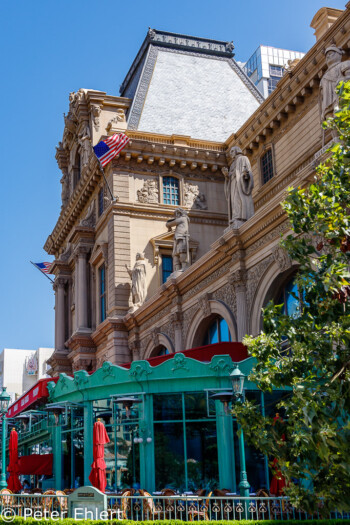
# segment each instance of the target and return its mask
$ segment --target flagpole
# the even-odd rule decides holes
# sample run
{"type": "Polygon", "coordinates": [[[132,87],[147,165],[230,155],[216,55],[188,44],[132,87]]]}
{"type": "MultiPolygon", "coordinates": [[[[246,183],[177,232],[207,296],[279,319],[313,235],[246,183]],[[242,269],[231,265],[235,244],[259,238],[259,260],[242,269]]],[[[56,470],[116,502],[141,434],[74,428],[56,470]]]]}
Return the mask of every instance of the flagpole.
{"type": "Polygon", "coordinates": [[[48,278],[51,283],[54,284],[54,281],[45,273],[37,266],[31,261],[30,262],[31,264],[41,272],[44,276],[48,278]]]}
{"type": "Polygon", "coordinates": [[[114,197],[108,182],[105,175],[104,170],[102,166],[100,161],[98,160],[100,168],[101,171],[107,187],[110,194],[111,195],[112,203],[117,201],[117,198],[114,197]]]}

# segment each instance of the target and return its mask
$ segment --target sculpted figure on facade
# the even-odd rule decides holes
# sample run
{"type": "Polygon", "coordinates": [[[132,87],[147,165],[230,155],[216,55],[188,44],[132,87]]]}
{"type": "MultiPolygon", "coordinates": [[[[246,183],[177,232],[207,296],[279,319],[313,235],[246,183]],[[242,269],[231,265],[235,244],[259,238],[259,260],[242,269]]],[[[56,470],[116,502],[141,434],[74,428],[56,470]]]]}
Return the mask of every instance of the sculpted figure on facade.
{"type": "Polygon", "coordinates": [[[60,180],[61,186],[62,184],[61,197],[62,203],[61,207],[62,209],[66,207],[68,203],[69,197],[69,187],[68,170],[65,168],[62,169],[63,174],[62,178],[60,180]]]}
{"type": "Polygon", "coordinates": [[[153,179],[149,179],[145,181],[144,182],[142,189],[138,190],[137,191],[137,198],[138,202],[145,203],[157,203],[159,202],[158,191],[158,185],[157,180],[153,179]]]}
{"type": "Polygon", "coordinates": [[[190,263],[189,244],[190,237],[189,236],[189,218],[187,212],[181,208],[177,208],[174,213],[175,217],[174,219],[169,219],[166,224],[169,231],[171,231],[173,226],[175,228],[173,252],[172,254],[173,258],[173,264],[174,272],[181,272],[188,268],[190,263]]]}
{"type": "Polygon", "coordinates": [[[338,104],[338,97],[335,90],[339,82],[349,80],[350,78],[350,60],[342,61],[343,50],[334,45],[331,45],[325,50],[326,60],[328,68],[321,80],[319,94],[319,104],[321,121],[333,116],[334,111],[338,104]]]}
{"type": "Polygon", "coordinates": [[[132,301],[132,305],[128,312],[133,312],[143,304],[145,300],[146,296],[146,268],[145,264],[144,257],[141,253],[136,253],[136,261],[133,269],[125,265],[130,277],[132,282],[131,289],[132,301]]]}
{"type": "Polygon", "coordinates": [[[252,191],[254,186],[253,176],[249,159],[243,155],[239,147],[235,146],[230,149],[229,156],[231,159],[230,169],[222,168],[222,171],[225,177],[225,185],[224,190],[228,205],[229,226],[238,227],[244,222],[254,215],[254,207],[252,195],[252,191]]]}
{"type": "Polygon", "coordinates": [[[96,105],[93,105],[91,109],[92,117],[92,119],[95,131],[98,132],[100,127],[100,118],[101,110],[100,106],[96,105]]]}
{"type": "Polygon", "coordinates": [[[200,209],[207,209],[206,197],[203,193],[199,191],[199,187],[191,183],[184,183],[184,206],[189,208],[200,209]]]}
{"type": "Polygon", "coordinates": [[[91,136],[89,126],[87,122],[84,127],[82,132],[79,135],[79,143],[81,147],[81,159],[82,167],[86,166],[88,164],[92,148],[91,143],[91,136]]]}

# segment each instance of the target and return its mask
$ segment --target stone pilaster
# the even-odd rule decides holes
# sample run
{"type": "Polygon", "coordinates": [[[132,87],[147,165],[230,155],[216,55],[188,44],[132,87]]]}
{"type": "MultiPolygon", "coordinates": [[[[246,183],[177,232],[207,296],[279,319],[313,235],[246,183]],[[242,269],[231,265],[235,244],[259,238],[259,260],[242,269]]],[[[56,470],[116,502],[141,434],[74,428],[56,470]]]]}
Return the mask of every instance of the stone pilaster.
{"type": "Polygon", "coordinates": [[[237,333],[237,338],[240,343],[247,334],[248,328],[247,301],[246,294],[246,284],[247,276],[245,268],[239,268],[230,274],[229,279],[229,283],[234,289],[236,297],[237,313],[236,311],[237,333]]]}
{"type": "Polygon", "coordinates": [[[171,323],[173,324],[174,328],[174,340],[175,352],[179,351],[184,350],[183,342],[182,337],[182,328],[183,316],[181,312],[175,312],[171,317],[171,323]]]}
{"type": "Polygon", "coordinates": [[[61,351],[65,349],[65,338],[66,330],[65,321],[66,317],[65,312],[65,287],[68,281],[65,277],[57,277],[54,284],[55,296],[55,350],[61,350],[61,351]]]}
{"type": "Polygon", "coordinates": [[[90,250],[90,247],[86,246],[78,246],[76,252],[76,327],[78,332],[82,332],[91,331],[88,326],[88,294],[87,263],[87,254],[90,250]]]}

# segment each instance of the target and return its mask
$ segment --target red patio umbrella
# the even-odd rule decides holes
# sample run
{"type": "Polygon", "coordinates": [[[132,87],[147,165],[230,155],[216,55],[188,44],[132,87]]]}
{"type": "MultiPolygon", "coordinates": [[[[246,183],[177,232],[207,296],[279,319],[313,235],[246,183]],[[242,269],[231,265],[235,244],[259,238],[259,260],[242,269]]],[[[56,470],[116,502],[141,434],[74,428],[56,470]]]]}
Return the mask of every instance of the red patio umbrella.
{"type": "Polygon", "coordinates": [[[103,492],[105,492],[106,487],[107,483],[106,476],[106,465],[104,459],[104,445],[110,441],[104,425],[99,419],[94,425],[93,430],[93,458],[94,460],[91,466],[92,468],[89,478],[92,485],[103,492]]]}
{"type": "Polygon", "coordinates": [[[16,430],[12,429],[10,436],[9,443],[9,459],[8,472],[10,473],[7,484],[7,488],[11,490],[14,493],[18,493],[22,489],[22,485],[20,481],[18,476],[19,472],[18,457],[18,435],[16,430]]]}

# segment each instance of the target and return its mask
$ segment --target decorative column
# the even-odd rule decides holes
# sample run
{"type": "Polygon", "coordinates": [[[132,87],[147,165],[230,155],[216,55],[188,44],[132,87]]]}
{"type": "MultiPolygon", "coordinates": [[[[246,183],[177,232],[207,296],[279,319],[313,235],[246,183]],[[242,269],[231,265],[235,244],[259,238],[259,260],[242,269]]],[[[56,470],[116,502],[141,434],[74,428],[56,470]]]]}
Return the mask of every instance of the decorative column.
{"type": "Polygon", "coordinates": [[[182,331],[182,324],[183,316],[181,312],[175,312],[171,317],[171,323],[173,324],[174,328],[174,338],[175,352],[183,350],[182,331]]]}
{"type": "Polygon", "coordinates": [[[216,415],[216,429],[217,435],[218,457],[219,479],[219,486],[232,488],[232,492],[236,492],[237,487],[236,483],[235,466],[235,461],[234,438],[233,432],[232,415],[225,413],[224,406],[222,402],[218,400],[215,401],[216,415]]]}
{"type": "Polygon", "coordinates": [[[84,404],[84,486],[91,485],[91,482],[89,481],[89,477],[91,470],[91,465],[93,461],[93,406],[91,401],[86,401],[84,404]]]}
{"type": "Polygon", "coordinates": [[[57,490],[62,490],[62,480],[63,482],[62,475],[62,428],[61,415],[60,418],[59,424],[55,425],[51,430],[52,434],[53,452],[53,467],[54,485],[57,490]]]}
{"type": "Polygon", "coordinates": [[[84,331],[88,330],[88,299],[87,266],[87,253],[89,252],[89,248],[85,246],[78,246],[77,250],[76,269],[76,326],[78,331],[84,331]]]}
{"type": "Polygon", "coordinates": [[[146,487],[146,490],[151,493],[155,491],[155,460],[154,437],[153,408],[152,395],[146,395],[144,399],[144,413],[142,414],[142,418],[140,422],[140,431],[143,441],[140,445],[140,483],[141,487],[146,487]]]}
{"type": "Polygon", "coordinates": [[[67,282],[67,279],[62,277],[57,277],[53,286],[55,291],[55,350],[63,350],[65,347],[65,337],[66,333],[65,318],[65,286],[67,282]]]}
{"type": "Polygon", "coordinates": [[[229,284],[233,286],[235,291],[236,299],[236,306],[237,338],[240,343],[248,332],[248,318],[247,311],[246,288],[246,270],[241,268],[233,272],[229,277],[229,284]]]}

